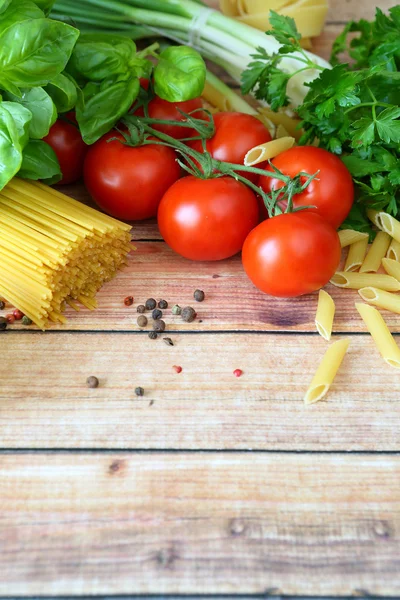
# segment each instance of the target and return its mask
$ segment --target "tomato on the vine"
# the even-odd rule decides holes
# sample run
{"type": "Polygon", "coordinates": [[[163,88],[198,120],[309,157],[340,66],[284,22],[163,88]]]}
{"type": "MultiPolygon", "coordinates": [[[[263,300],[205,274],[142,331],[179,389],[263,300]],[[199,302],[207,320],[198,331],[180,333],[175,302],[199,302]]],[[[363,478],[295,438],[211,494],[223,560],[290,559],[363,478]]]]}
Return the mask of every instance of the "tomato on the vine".
{"type": "MultiPolygon", "coordinates": [[[[337,229],[347,217],[354,201],[354,190],[352,178],[344,163],[335,155],[321,148],[310,146],[299,146],[290,149],[282,153],[272,160],[272,164],[276,167],[285,175],[293,177],[303,171],[311,175],[318,172],[317,176],[302,193],[293,196],[294,207],[309,206],[314,206],[313,212],[317,212],[337,229]]],[[[272,189],[279,189],[283,186],[282,182],[272,177],[260,176],[258,184],[266,193],[270,193],[272,189]]],[[[266,169],[272,171],[271,166],[266,169]]]]}
{"type": "Polygon", "coordinates": [[[176,252],[186,258],[194,260],[213,261],[224,259],[232,256],[239,252],[247,235],[258,224],[258,206],[256,198],[252,191],[243,184],[228,176],[209,179],[201,179],[194,176],[186,176],[175,183],[165,194],[158,209],[158,223],[161,234],[168,245],[176,252]]]}
{"type": "MultiPolygon", "coordinates": [[[[191,100],[180,102],[169,102],[156,96],[148,103],[148,113],[150,118],[171,121],[185,122],[186,119],[181,112],[188,114],[195,110],[193,117],[200,119],[207,120],[207,114],[199,109],[203,108],[203,103],[200,97],[191,100]]],[[[177,139],[189,138],[198,134],[194,129],[177,125],[170,125],[166,123],[164,124],[151,124],[154,129],[177,139]]],[[[144,116],[143,108],[140,108],[134,113],[138,116],[144,116]]]]}
{"type": "MultiPolygon", "coordinates": [[[[215,135],[206,141],[206,149],[214,159],[235,164],[243,165],[245,156],[249,150],[261,144],[271,141],[271,136],[268,130],[262,122],[252,115],[236,112],[222,112],[214,114],[215,135]]],[[[199,152],[203,152],[203,146],[201,140],[196,140],[189,143],[193,149],[199,152]]],[[[253,182],[257,181],[258,175],[243,171],[242,175],[253,182]]],[[[257,169],[263,166],[257,165],[257,169]]]]}
{"type": "Polygon", "coordinates": [[[60,166],[62,174],[62,178],[57,184],[69,184],[74,183],[82,177],[85,156],[89,148],[83,141],[78,128],[72,124],[59,118],[52,126],[48,134],[43,140],[51,146],[57,156],[60,166]]]}
{"type": "Polygon", "coordinates": [[[166,191],[180,176],[180,167],[176,160],[176,154],[171,148],[155,144],[132,147],[124,143],[124,137],[119,132],[110,132],[104,136],[91,147],[86,157],[84,168],[84,178],[85,184],[94,201],[106,212],[114,217],[126,220],[141,220],[153,217],[157,214],[157,209],[163,195],[166,191]],[[118,138],[108,142],[111,137],[118,138]]]}
{"type": "Polygon", "coordinates": [[[242,261],[246,273],[255,286],[267,294],[280,297],[292,297],[310,293],[321,288],[328,282],[335,272],[339,264],[341,255],[341,247],[338,234],[332,226],[318,214],[305,211],[300,211],[293,213],[287,213],[265,220],[250,232],[244,244],[242,254],[242,261]]]}

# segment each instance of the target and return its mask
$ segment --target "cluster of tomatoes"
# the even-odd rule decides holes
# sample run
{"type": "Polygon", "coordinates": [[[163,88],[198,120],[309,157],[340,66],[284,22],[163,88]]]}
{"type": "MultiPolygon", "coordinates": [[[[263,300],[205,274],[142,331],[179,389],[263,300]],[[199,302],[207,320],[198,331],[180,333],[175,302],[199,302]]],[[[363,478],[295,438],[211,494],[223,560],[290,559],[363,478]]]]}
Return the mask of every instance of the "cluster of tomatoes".
{"type": "MultiPolygon", "coordinates": [[[[57,121],[46,140],[57,153],[63,175],[63,183],[75,182],[83,172],[85,185],[95,202],[108,214],[123,220],[141,220],[156,216],[161,234],[168,245],[181,256],[191,260],[212,261],[228,258],[241,251],[245,272],[258,288],[271,295],[289,297],[309,293],[325,285],[338,267],[341,250],[337,230],[350,211],[354,196],[352,178],[340,159],[327,151],[313,146],[295,147],[279,155],[271,163],[285,175],[293,177],[300,173],[318,174],[303,192],[293,197],[293,210],[269,219],[263,202],[251,188],[231,176],[204,178],[193,175],[183,175],[173,148],[157,143],[133,147],[125,143],[121,133],[112,131],[90,147],[84,146],[76,126],[64,121],[57,121]],[[299,210],[303,206],[314,207],[299,210]]],[[[234,112],[222,112],[214,115],[215,133],[206,143],[206,149],[215,160],[243,165],[244,157],[251,148],[271,140],[270,132],[255,116],[234,112]]],[[[154,97],[148,105],[149,118],[176,121],[184,119],[183,115],[202,108],[201,98],[175,104],[154,97]]],[[[282,181],[270,176],[273,171],[270,165],[261,166],[270,175],[242,174],[267,193],[282,186],[282,181]]],[[[176,139],[181,139],[196,135],[195,130],[159,122],[151,127],[176,139]]],[[[201,139],[186,143],[199,152],[204,151],[201,139]]]]}

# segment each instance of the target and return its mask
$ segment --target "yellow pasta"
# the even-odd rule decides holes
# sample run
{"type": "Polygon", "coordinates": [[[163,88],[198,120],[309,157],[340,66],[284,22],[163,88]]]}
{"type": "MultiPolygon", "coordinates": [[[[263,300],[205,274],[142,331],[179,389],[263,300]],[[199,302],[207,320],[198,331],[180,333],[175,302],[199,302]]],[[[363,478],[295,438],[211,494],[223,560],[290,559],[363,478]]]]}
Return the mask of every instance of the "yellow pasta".
{"type": "Polygon", "coordinates": [[[368,235],[365,238],[358,241],[350,245],[350,246],[344,269],[345,272],[352,271],[357,271],[363,263],[365,255],[367,251],[368,245],[368,235]]]}
{"type": "Polygon", "coordinates": [[[379,212],[372,209],[368,209],[370,210],[367,210],[367,215],[370,220],[378,227],[380,228],[378,223],[377,218],[379,214],[379,212]]]}
{"type": "Polygon", "coordinates": [[[325,354],[304,397],[305,404],[311,404],[319,401],[327,394],[332,384],[349,346],[350,340],[344,339],[336,342],[330,345],[325,354]]]}
{"type": "Polygon", "coordinates": [[[388,234],[398,242],[400,243],[400,222],[392,216],[384,212],[380,212],[375,215],[375,223],[380,229],[388,234]]]}
{"type": "Polygon", "coordinates": [[[266,119],[268,123],[271,122],[277,127],[282,124],[289,133],[289,135],[293,137],[298,141],[302,135],[302,131],[299,127],[301,121],[281,111],[275,112],[270,109],[265,107],[262,107],[258,109],[261,121],[262,120],[266,119]]]}
{"type": "Polygon", "coordinates": [[[286,137],[290,137],[289,133],[286,129],[281,123],[277,128],[276,131],[276,139],[284,138],[286,137]]]}
{"type": "Polygon", "coordinates": [[[95,294],[102,285],[113,277],[118,269],[126,263],[126,256],[131,249],[130,240],[130,226],[96,211],[43,184],[13,179],[0,193],[0,294],[25,314],[41,328],[45,328],[49,322],[66,322],[62,313],[66,304],[76,300],[91,309],[96,307],[95,294]]]}
{"type": "Polygon", "coordinates": [[[338,272],[331,278],[330,282],[337,287],[358,290],[367,287],[376,287],[383,290],[395,292],[400,291],[400,281],[386,274],[376,274],[348,272],[338,272]]]}
{"type": "Polygon", "coordinates": [[[382,260],[382,264],[386,272],[391,276],[395,278],[400,281],[400,263],[392,259],[387,258],[383,258],[382,260]]]}
{"type": "Polygon", "coordinates": [[[391,242],[391,238],[389,234],[382,231],[380,231],[376,236],[374,241],[360,269],[360,273],[377,272],[381,265],[383,257],[385,257],[391,242]]]}
{"type": "Polygon", "coordinates": [[[326,340],[329,341],[331,337],[335,312],[335,304],[332,298],[328,293],[323,290],[319,290],[319,295],[318,304],[315,322],[318,333],[326,340]]]}
{"type": "Polygon", "coordinates": [[[390,259],[400,262],[400,242],[397,241],[393,239],[392,240],[387,253],[387,258],[390,259]]]}
{"type": "Polygon", "coordinates": [[[362,240],[368,240],[368,234],[353,230],[340,230],[338,233],[341,245],[342,248],[356,243],[362,240]]]}
{"type": "Polygon", "coordinates": [[[251,106],[240,96],[234,92],[211,72],[207,71],[205,86],[203,91],[202,96],[207,102],[221,111],[236,111],[257,116],[258,114],[257,110],[251,106]]]}
{"type": "Polygon", "coordinates": [[[400,314],[400,296],[389,292],[372,287],[367,287],[359,290],[358,292],[362,299],[371,304],[378,307],[389,311],[393,313],[400,314]]]}
{"type": "Polygon", "coordinates": [[[396,368],[400,368],[400,351],[383,318],[379,312],[374,307],[364,304],[356,303],[356,307],[383,358],[389,365],[396,368]]]}
{"type": "Polygon", "coordinates": [[[286,137],[274,140],[273,140],[257,146],[248,151],[244,159],[244,166],[252,166],[271,159],[277,156],[283,152],[291,148],[295,144],[295,139],[291,137],[286,137]]]}
{"type": "Polygon", "coordinates": [[[234,17],[240,14],[238,8],[237,4],[237,0],[220,0],[220,9],[225,15],[229,16],[234,17]]]}

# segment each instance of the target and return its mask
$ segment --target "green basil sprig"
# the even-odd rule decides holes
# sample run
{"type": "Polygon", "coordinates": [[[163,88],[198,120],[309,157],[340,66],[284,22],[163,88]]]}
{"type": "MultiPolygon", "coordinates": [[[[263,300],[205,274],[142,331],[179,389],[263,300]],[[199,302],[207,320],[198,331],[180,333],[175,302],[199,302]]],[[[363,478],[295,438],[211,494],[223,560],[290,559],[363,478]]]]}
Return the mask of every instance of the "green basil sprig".
{"type": "Polygon", "coordinates": [[[171,46],[160,52],[159,61],[154,71],[154,89],[156,94],[160,97],[170,102],[176,102],[188,100],[198,97],[203,92],[206,76],[206,66],[200,54],[195,50],[189,47],[183,46],[171,46]]]}

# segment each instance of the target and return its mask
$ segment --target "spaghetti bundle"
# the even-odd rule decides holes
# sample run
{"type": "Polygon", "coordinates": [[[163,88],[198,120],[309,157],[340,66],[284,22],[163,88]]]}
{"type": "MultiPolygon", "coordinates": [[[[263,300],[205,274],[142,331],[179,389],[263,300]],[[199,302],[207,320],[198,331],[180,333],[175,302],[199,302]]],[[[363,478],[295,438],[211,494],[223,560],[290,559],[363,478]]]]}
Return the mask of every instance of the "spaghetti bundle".
{"type": "Polygon", "coordinates": [[[66,323],[66,319],[62,314],[67,303],[77,309],[76,301],[92,310],[97,306],[95,296],[103,284],[113,278],[119,268],[125,264],[130,250],[130,226],[88,207],[41,183],[24,181],[14,178],[0,193],[0,294],[19,309],[41,328],[47,328],[49,321],[66,323]]]}

